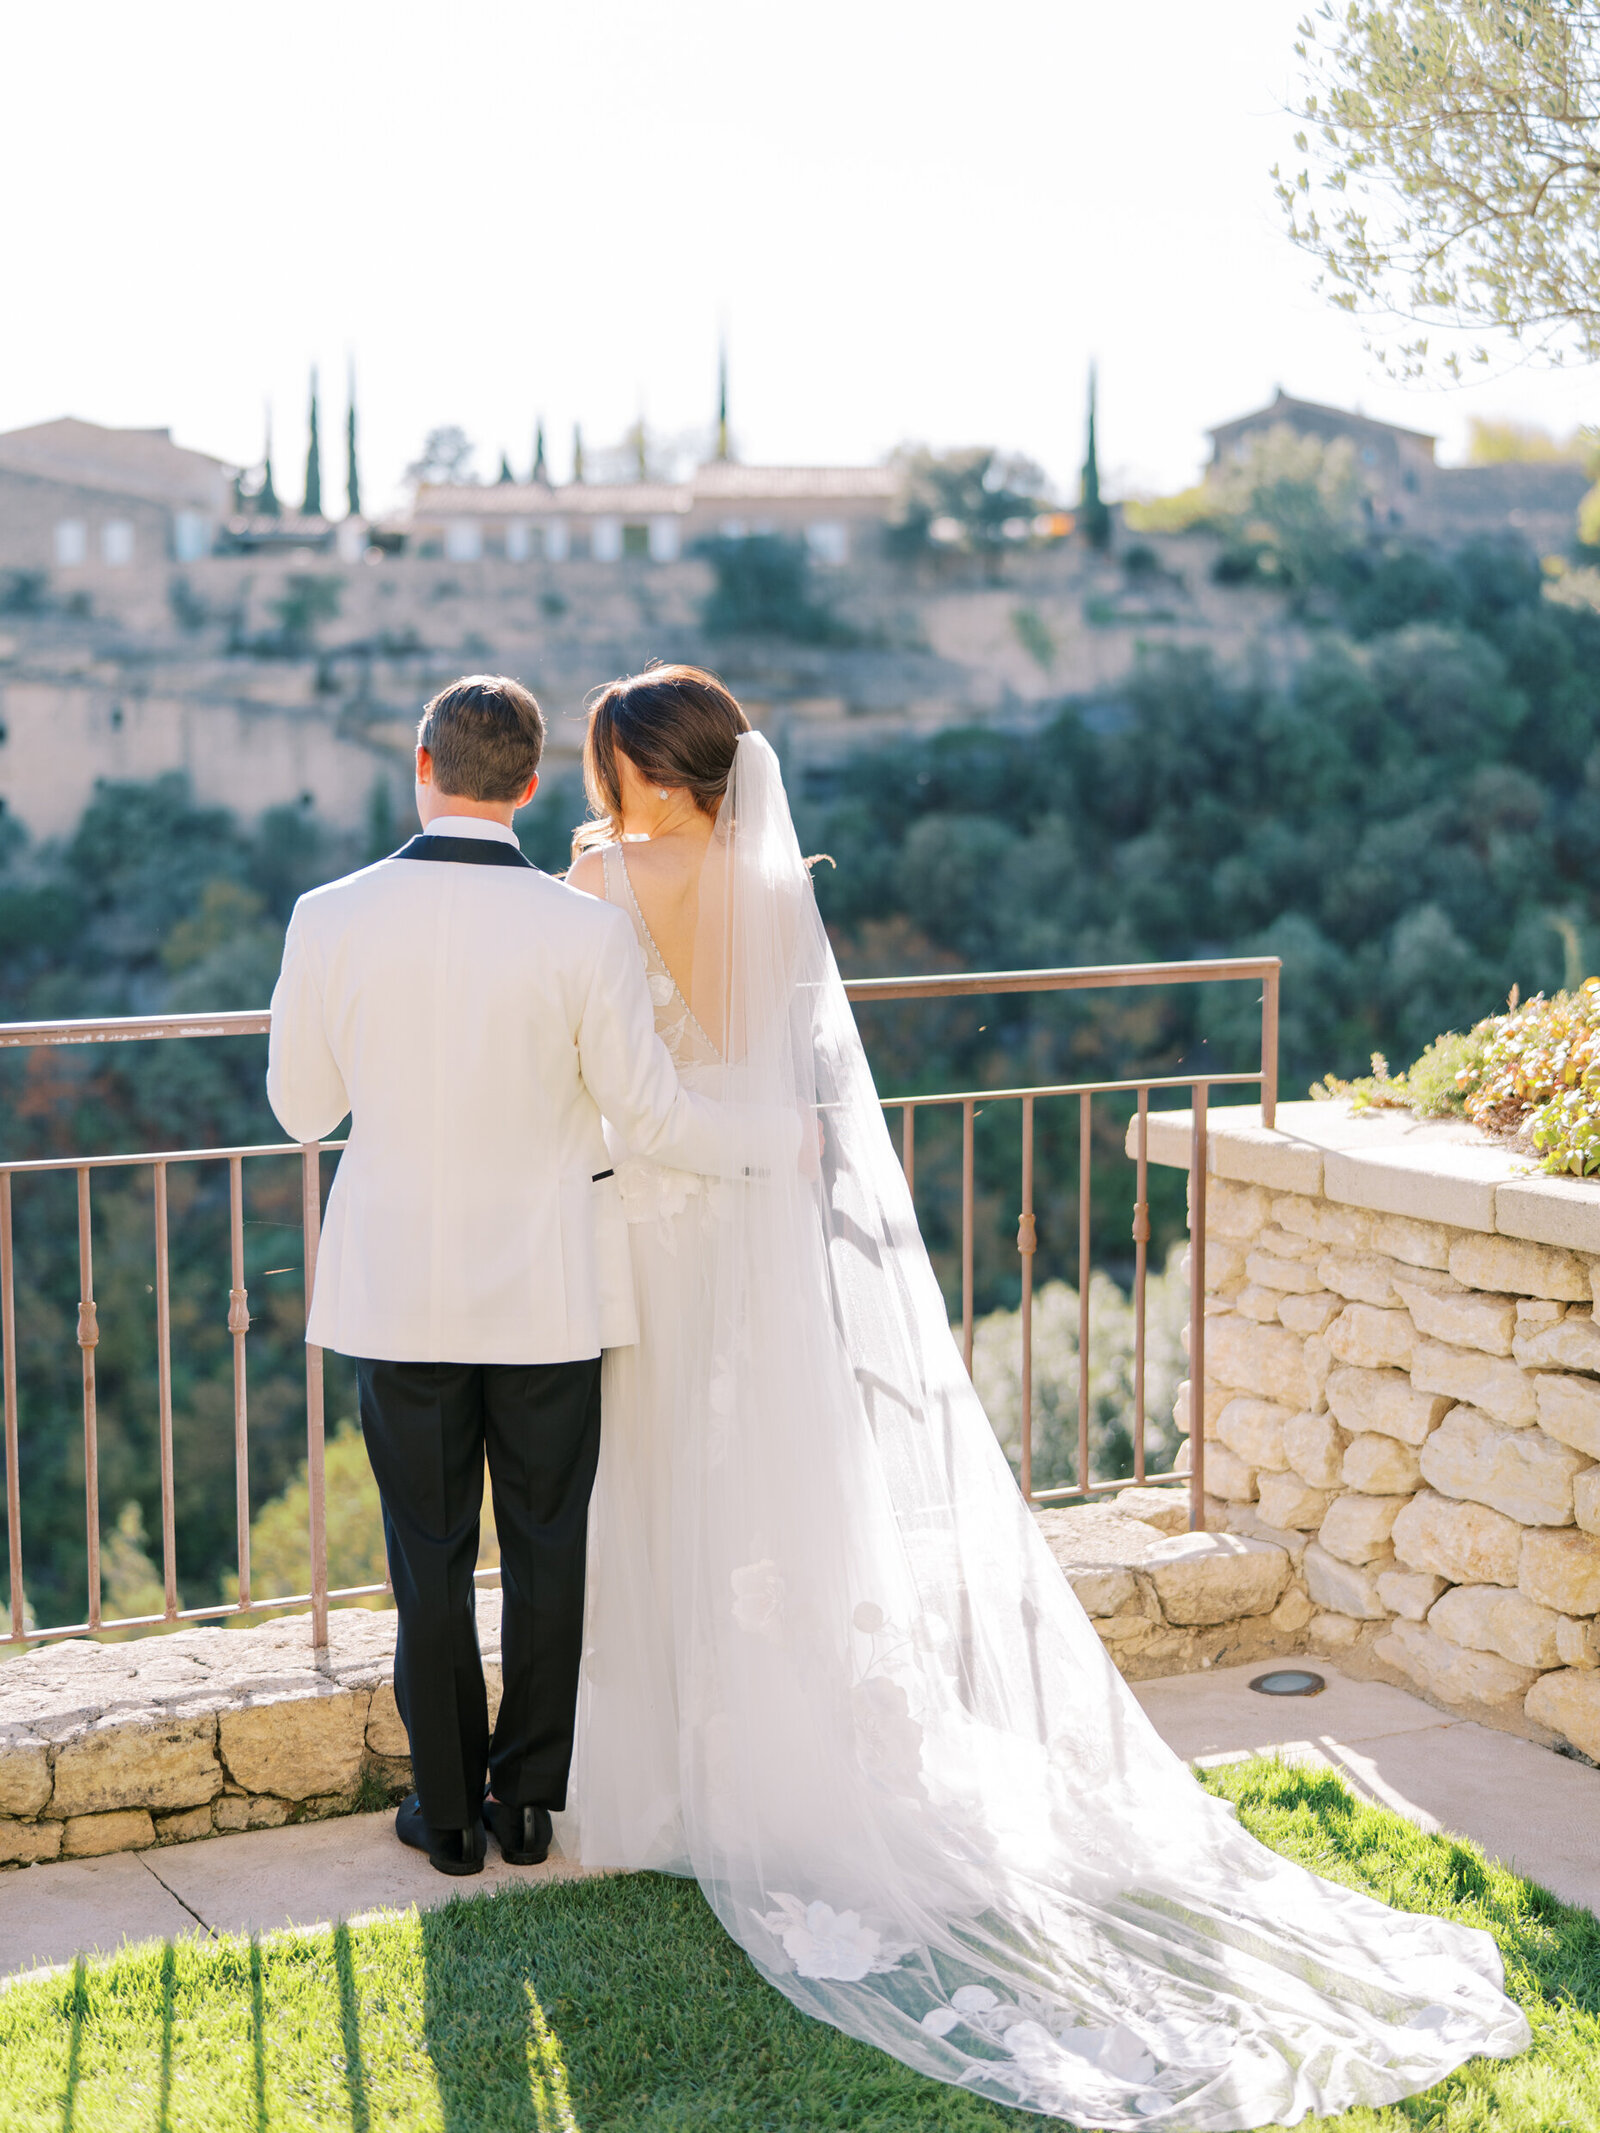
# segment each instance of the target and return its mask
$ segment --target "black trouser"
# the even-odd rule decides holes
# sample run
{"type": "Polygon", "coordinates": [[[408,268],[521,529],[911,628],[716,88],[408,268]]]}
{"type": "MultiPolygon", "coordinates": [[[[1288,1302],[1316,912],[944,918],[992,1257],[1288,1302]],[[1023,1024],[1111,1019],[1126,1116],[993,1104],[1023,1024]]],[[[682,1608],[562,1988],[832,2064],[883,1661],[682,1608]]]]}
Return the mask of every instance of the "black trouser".
{"type": "Polygon", "coordinates": [[[601,1364],[596,1360],[523,1366],[357,1360],[361,1424],[383,1506],[388,1559],[399,1612],[394,1685],[424,1820],[440,1830],[472,1826],[480,1814],[486,1767],[496,1796],[508,1805],[562,1809],[572,1751],[582,1638],[587,1511],[599,1453],[601,1364]],[[503,1691],[491,1740],[475,1619],[473,1574],[478,1552],[485,1454],[501,1551],[503,1691]]]}

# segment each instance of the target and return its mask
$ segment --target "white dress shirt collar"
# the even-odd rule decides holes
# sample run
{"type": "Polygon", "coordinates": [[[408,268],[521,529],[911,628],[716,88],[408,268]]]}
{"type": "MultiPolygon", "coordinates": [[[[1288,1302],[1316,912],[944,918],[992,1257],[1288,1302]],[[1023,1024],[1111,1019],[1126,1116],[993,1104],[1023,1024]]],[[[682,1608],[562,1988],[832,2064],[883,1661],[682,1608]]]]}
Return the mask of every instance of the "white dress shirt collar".
{"type": "Polygon", "coordinates": [[[482,818],[471,816],[444,815],[436,818],[426,827],[422,834],[450,836],[472,839],[500,841],[518,847],[518,841],[513,830],[501,824],[482,818]]]}

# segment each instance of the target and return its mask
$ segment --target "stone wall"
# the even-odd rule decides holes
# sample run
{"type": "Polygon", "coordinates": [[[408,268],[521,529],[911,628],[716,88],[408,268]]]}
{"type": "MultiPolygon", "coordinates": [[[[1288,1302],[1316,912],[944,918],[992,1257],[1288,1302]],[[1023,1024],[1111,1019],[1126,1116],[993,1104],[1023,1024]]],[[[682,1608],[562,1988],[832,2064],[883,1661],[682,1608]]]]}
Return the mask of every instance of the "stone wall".
{"type": "Polygon", "coordinates": [[[1135,1680],[1284,1656],[1304,1650],[1306,1629],[1315,1614],[1299,1569],[1305,1543],[1299,1535],[1188,1530],[1188,1492],[1167,1487],[1126,1489],[1104,1504],[1038,1511],[1039,1526],[1119,1671],[1135,1680]]]}
{"type": "MultiPolygon", "coordinates": [[[[1205,1235],[1206,1332],[1203,1419],[1208,1525],[1289,1548],[1311,1607],[1307,1643],[1406,1684],[1437,1703],[1600,1758],[1600,1328],[1594,1321],[1600,1265],[1600,1185],[1529,1177],[1527,1165],[1463,1130],[1430,1133],[1406,1121],[1361,1121],[1335,1105],[1283,1107],[1278,1134],[1263,1134],[1257,1118],[1213,1117],[1205,1235]]],[[[1156,1160],[1187,1161],[1187,1120],[1164,1122],[1150,1150],[1156,1160]]],[[[1179,1393],[1179,1427],[1191,1430],[1193,1401],[1188,1385],[1179,1393]]]]}
{"type": "MultiPolygon", "coordinates": [[[[42,1646],[0,1665],[0,1867],[144,1848],[225,1831],[275,1826],[378,1806],[410,1789],[408,1747],[391,1682],[396,1616],[347,1607],[331,1613],[329,1650],[313,1653],[307,1616],[283,1617],[251,1629],[203,1628],[113,1645],[74,1640],[42,1646]]],[[[498,1700],[498,1593],[480,1601],[479,1630],[493,1710],[498,1700]]]]}

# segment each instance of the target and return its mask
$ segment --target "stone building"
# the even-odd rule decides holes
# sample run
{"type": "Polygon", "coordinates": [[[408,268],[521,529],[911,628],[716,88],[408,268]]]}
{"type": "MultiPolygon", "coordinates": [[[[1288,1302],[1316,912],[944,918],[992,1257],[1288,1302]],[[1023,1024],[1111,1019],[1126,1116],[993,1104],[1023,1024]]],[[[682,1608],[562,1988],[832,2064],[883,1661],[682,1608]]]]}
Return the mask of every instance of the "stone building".
{"type": "Polygon", "coordinates": [[[604,562],[633,558],[671,563],[702,537],[780,533],[804,538],[816,562],[835,566],[847,563],[864,538],[887,521],[897,492],[896,476],[888,467],[757,467],[717,459],[681,482],[573,483],[557,488],[542,483],[422,485],[405,528],[412,552],[468,563],[487,555],[518,561],[586,556],[604,562]]]}
{"type": "Polygon", "coordinates": [[[1576,462],[1508,462],[1466,467],[1440,467],[1435,459],[1436,438],[1357,413],[1296,399],[1278,389],[1272,403],[1207,432],[1213,444],[1208,480],[1244,456],[1252,440],[1282,429],[1326,443],[1348,442],[1365,489],[1373,528],[1452,544],[1477,536],[1510,533],[1522,537],[1540,554],[1564,552],[1572,543],[1578,506],[1589,485],[1589,476],[1576,462]]]}
{"type": "Polygon", "coordinates": [[[61,586],[71,587],[76,573],[170,560],[191,561],[210,553],[227,507],[226,468],[220,459],[175,445],[167,429],[117,430],[69,417],[0,434],[0,569],[50,572],[61,586]]]}

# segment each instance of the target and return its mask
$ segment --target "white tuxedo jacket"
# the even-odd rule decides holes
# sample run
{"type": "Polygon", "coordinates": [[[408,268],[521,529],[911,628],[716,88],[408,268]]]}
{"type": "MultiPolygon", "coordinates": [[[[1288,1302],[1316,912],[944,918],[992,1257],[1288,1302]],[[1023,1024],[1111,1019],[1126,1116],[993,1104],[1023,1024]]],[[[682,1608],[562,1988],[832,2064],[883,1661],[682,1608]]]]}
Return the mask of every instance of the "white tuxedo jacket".
{"type": "Polygon", "coordinates": [[[294,909],[272,1003],[267,1092],[276,1117],[298,1143],[328,1138],[348,1112],[352,1123],[327,1206],[306,1340],[348,1355],[381,1359],[526,1364],[584,1359],[638,1338],[625,1225],[600,1120],[603,1111],[632,1148],[677,1168],[724,1173],[731,1161],[726,1115],[714,1102],[683,1089],[657,1036],[640,949],[626,914],[525,864],[510,833],[468,817],[447,817],[411,850],[442,836],[472,840],[419,860],[396,856],[304,895],[294,909]],[[504,863],[485,863],[492,845],[511,846],[504,863]]]}

